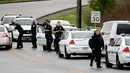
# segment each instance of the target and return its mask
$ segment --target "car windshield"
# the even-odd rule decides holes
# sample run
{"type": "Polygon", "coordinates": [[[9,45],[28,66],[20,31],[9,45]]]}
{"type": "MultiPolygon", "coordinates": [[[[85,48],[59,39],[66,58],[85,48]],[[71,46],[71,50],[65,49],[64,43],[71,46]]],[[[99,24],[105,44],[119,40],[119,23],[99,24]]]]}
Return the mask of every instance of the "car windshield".
{"type": "Polygon", "coordinates": [[[125,39],[125,42],[127,46],[130,46],[130,39],[125,39]]]}
{"type": "Polygon", "coordinates": [[[31,25],[33,21],[33,20],[26,19],[22,19],[20,20],[16,20],[15,23],[21,25],[31,25]]]}
{"type": "Polygon", "coordinates": [[[0,27],[0,32],[3,32],[4,31],[4,27],[0,27]]]}
{"type": "Polygon", "coordinates": [[[15,19],[15,17],[4,17],[3,22],[3,24],[9,23],[15,19]]]}
{"type": "Polygon", "coordinates": [[[72,33],[72,38],[79,38],[77,39],[84,38],[92,38],[90,37],[94,34],[93,33],[83,32],[78,32],[76,33],[72,33]]]}
{"type": "Polygon", "coordinates": [[[130,24],[119,24],[117,28],[117,33],[118,35],[123,34],[130,34],[130,24]]]}

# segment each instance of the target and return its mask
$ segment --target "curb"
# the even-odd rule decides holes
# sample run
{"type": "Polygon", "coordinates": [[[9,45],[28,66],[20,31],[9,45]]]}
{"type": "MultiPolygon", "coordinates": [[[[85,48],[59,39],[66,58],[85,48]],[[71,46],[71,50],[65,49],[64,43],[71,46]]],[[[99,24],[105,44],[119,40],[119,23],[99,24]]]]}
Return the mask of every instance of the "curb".
{"type": "Polygon", "coordinates": [[[38,0],[36,1],[25,1],[13,2],[6,2],[0,3],[1,4],[10,4],[17,3],[21,3],[32,2],[43,1],[51,1],[49,0],[38,0]]]}
{"type": "MultiPolygon", "coordinates": [[[[62,12],[74,9],[76,9],[76,7],[73,7],[69,8],[57,11],[46,15],[42,16],[38,18],[37,17],[37,21],[45,17],[49,16],[62,12]]],[[[88,5],[82,5],[82,7],[83,7],[88,5]]]]}

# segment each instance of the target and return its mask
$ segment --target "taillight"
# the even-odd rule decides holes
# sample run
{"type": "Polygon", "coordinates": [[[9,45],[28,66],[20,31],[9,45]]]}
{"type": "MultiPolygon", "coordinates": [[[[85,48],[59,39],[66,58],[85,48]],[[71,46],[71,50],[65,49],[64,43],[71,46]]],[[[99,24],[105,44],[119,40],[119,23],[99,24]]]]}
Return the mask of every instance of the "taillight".
{"type": "Polygon", "coordinates": [[[3,37],[8,37],[8,36],[5,32],[2,37],[5,38],[3,37]]]}
{"type": "Polygon", "coordinates": [[[123,52],[130,52],[130,51],[129,47],[125,47],[127,48],[124,48],[123,52]]]}
{"type": "Polygon", "coordinates": [[[69,43],[69,44],[74,45],[75,44],[74,40],[71,40],[69,43]]]}

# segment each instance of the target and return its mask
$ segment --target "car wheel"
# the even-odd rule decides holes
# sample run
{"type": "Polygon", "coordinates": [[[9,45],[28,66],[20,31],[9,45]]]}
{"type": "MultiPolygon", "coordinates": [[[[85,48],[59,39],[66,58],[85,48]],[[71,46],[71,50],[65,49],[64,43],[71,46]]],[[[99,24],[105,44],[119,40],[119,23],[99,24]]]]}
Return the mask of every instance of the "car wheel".
{"type": "Polygon", "coordinates": [[[66,59],[70,59],[71,57],[71,55],[67,53],[67,50],[65,46],[65,57],[66,59]]]}
{"type": "Polygon", "coordinates": [[[116,61],[116,65],[117,69],[120,69],[124,67],[122,66],[124,65],[120,64],[119,57],[117,55],[116,61]]]}
{"type": "Polygon", "coordinates": [[[109,62],[108,55],[106,53],[106,59],[105,57],[106,65],[107,68],[112,68],[113,65],[109,62]]]}
{"type": "Polygon", "coordinates": [[[59,58],[63,58],[64,57],[63,53],[62,55],[59,48],[58,56],[59,54],[59,58]]]}
{"type": "Polygon", "coordinates": [[[47,50],[45,45],[43,45],[43,51],[46,51],[47,50]]]}

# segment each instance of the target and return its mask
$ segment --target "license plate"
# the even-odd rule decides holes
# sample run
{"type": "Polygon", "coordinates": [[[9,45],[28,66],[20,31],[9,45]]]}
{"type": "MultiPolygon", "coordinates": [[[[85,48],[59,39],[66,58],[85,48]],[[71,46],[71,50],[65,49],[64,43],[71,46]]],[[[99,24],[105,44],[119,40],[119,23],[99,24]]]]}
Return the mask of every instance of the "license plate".
{"type": "Polygon", "coordinates": [[[83,49],[87,50],[88,48],[89,47],[84,47],[81,49],[83,49]]]}
{"type": "Polygon", "coordinates": [[[127,56],[127,58],[130,58],[130,56],[127,56]]]}

